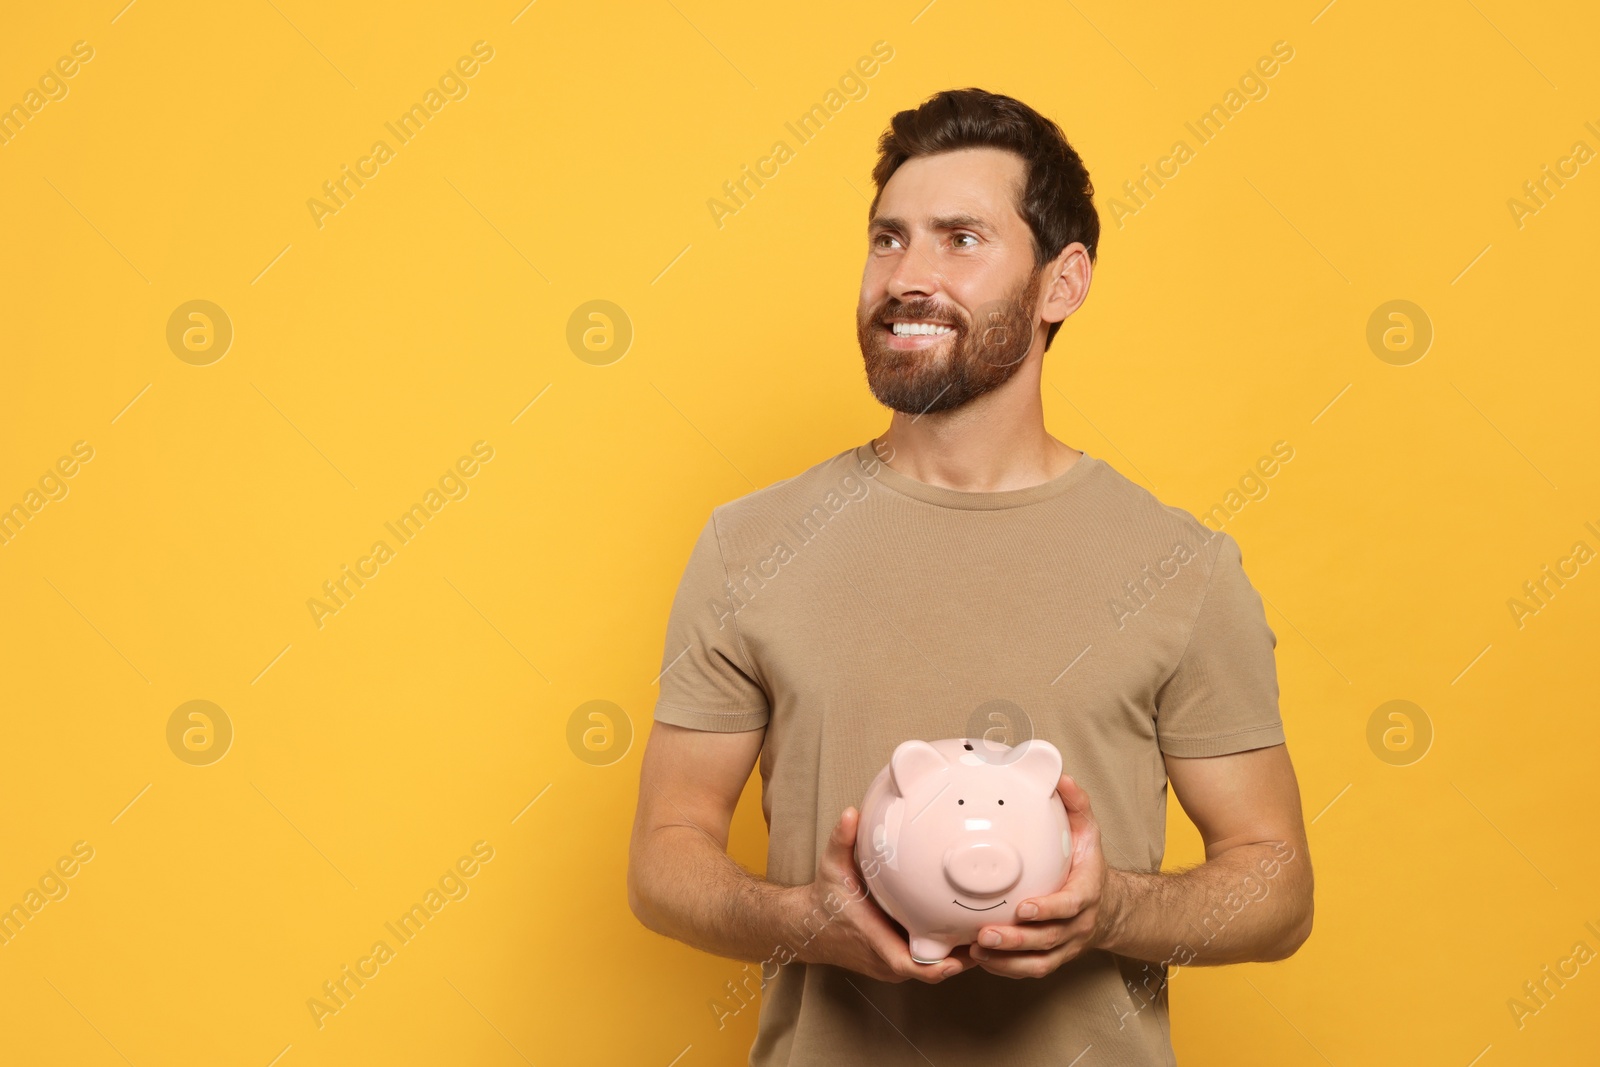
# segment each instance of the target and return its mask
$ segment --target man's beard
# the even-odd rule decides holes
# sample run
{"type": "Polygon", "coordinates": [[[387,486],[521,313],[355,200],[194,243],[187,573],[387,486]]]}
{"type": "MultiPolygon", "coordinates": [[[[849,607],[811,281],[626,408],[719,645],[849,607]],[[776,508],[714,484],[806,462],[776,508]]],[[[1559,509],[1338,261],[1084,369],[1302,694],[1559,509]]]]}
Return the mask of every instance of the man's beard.
{"type": "Polygon", "coordinates": [[[1004,384],[1014,376],[1032,347],[1035,326],[1034,309],[1044,273],[1036,270],[1009,298],[982,305],[971,322],[949,320],[952,310],[925,298],[904,302],[890,298],[881,309],[864,317],[858,314],[857,331],[870,389],[879,402],[894,410],[915,416],[956,409],[1004,384]],[[928,349],[909,351],[890,349],[882,320],[893,317],[932,322],[954,328],[928,349]]]}

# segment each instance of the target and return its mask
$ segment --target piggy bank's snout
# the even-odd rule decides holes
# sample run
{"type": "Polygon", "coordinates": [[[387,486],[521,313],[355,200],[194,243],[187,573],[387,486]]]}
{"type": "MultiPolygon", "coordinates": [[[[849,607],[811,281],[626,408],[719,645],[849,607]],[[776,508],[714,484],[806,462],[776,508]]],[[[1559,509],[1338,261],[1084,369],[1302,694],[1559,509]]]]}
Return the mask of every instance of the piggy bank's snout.
{"type": "Polygon", "coordinates": [[[1022,859],[1015,848],[1003,841],[982,841],[959,845],[947,851],[944,860],[944,871],[951,884],[961,892],[974,896],[991,896],[1003,893],[1019,882],[1022,872],[1022,859]]]}

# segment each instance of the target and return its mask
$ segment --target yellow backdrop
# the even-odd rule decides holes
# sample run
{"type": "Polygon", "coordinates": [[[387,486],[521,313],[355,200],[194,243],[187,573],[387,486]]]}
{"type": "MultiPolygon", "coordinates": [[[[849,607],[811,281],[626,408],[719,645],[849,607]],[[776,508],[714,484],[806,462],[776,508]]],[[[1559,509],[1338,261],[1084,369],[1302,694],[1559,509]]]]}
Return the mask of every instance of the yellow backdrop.
{"type": "MultiPolygon", "coordinates": [[[[367,5],[108,2],[17,7],[0,38],[0,208],[5,232],[0,474],[4,734],[0,1060],[84,1064],[742,1064],[757,1015],[728,994],[744,969],[643,931],[625,906],[626,846],[670,599],[707,511],[869,438],[888,421],[866,390],[852,328],[875,139],[891,114],[942,88],[975,85],[1016,95],[1059,120],[1090,166],[1105,227],[1096,283],[1045,361],[1049,430],[1237,537],[1277,635],[1284,716],[1303,791],[1319,891],[1315,934],[1289,962],[1179,971],[1172,980],[1174,1038],[1183,1064],[1554,1064],[1590,1057],[1600,988],[1600,879],[1592,830],[1600,528],[1591,311],[1600,129],[1593,11],[1505,3],[1172,5],[812,4],[774,9],[705,0],[367,5]]],[[[734,827],[737,858],[762,870],[764,831],[752,789],[734,827]]],[[[1168,864],[1199,860],[1198,837],[1174,805],[1168,864]]]]}

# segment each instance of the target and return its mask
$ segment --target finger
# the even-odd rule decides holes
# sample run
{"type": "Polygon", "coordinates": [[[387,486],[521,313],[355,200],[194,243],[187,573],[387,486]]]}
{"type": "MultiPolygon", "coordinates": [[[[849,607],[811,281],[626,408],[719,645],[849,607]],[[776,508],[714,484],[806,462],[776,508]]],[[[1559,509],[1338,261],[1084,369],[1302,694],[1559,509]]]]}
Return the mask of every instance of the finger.
{"type": "Polygon", "coordinates": [[[850,911],[852,921],[858,929],[875,943],[874,947],[896,945],[908,949],[905,939],[889,917],[868,892],[848,902],[846,906],[850,911]]]}
{"type": "Polygon", "coordinates": [[[945,976],[948,977],[965,972],[979,966],[979,961],[972,956],[969,945],[960,945],[955,947],[941,964],[945,969],[945,976]],[[951,964],[957,965],[952,968],[951,964]]]}
{"type": "Polygon", "coordinates": [[[888,920],[880,914],[876,921],[861,931],[881,959],[898,973],[924,981],[940,980],[958,974],[975,964],[956,948],[943,960],[933,963],[920,963],[911,956],[908,943],[889,927],[888,920]]]}
{"type": "Polygon", "coordinates": [[[1000,925],[985,927],[972,948],[975,955],[991,949],[997,951],[1045,951],[1053,949],[1069,940],[1077,930],[1086,928],[1086,924],[1069,921],[1054,921],[1047,923],[1030,923],[1026,925],[1000,925]],[[986,943],[997,936],[998,942],[992,946],[986,943]]]}
{"type": "Polygon", "coordinates": [[[1000,976],[1014,978],[1036,978],[1048,975],[1077,956],[1078,952],[1075,946],[1069,944],[1049,951],[1029,952],[1002,952],[998,950],[989,950],[979,963],[986,971],[1000,976]]]}
{"type": "Polygon", "coordinates": [[[851,806],[842,811],[830,838],[830,843],[843,847],[853,847],[855,842],[857,826],[859,815],[857,809],[851,806]]]}
{"type": "Polygon", "coordinates": [[[880,950],[886,961],[902,972],[924,981],[937,980],[958,974],[974,965],[973,960],[961,958],[954,950],[944,959],[934,963],[921,963],[911,956],[908,944],[899,938],[891,936],[891,943],[880,950]]]}
{"type": "Polygon", "coordinates": [[[915,976],[929,984],[937,984],[962,973],[967,970],[978,965],[975,961],[955,961],[948,958],[937,965],[912,964],[922,972],[915,976]]]}
{"type": "MultiPolygon", "coordinates": [[[[908,942],[891,923],[890,918],[869,895],[851,903],[852,919],[858,932],[884,961],[893,965],[914,963],[910,954],[908,942]]],[[[939,964],[924,965],[916,964],[918,968],[938,969],[939,964]]]]}
{"type": "Polygon", "coordinates": [[[1087,865],[1100,850],[1100,830],[1087,795],[1072,778],[1064,775],[1058,783],[1058,794],[1062,797],[1067,813],[1072,844],[1071,867],[1075,869],[1087,865]]]}
{"type": "Polygon", "coordinates": [[[856,833],[856,826],[859,815],[855,808],[849,807],[844,810],[834,825],[824,849],[823,862],[830,862],[838,866],[844,874],[853,874],[855,869],[854,860],[854,848],[856,833]]]}
{"type": "Polygon", "coordinates": [[[978,966],[978,961],[971,956],[971,945],[960,945],[952,950],[948,959],[956,961],[961,964],[961,969],[965,971],[978,966]]]}
{"type": "Polygon", "coordinates": [[[895,973],[903,977],[934,984],[956,975],[976,965],[975,961],[969,961],[947,958],[936,963],[926,964],[915,961],[907,952],[904,956],[896,956],[884,959],[884,963],[895,973]]]}
{"type": "Polygon", "coordinates": [[[1054,921],[1066,921],[1074,919],[1084,911],[1083,899],[1073,892],[1073,877],[1069,874],[1067,886],[1060,892],[1026,900],[1019,907],[1019,922],[1016,928],[1027,929],[1029,925],[1054,921]],[[1030,904],[1036,910],[1025,918],[1021,918],[1021,908],[1030,904]]]}
{"type": "Polygon", "coordinates": [[[1085,843],[1085,852],[1080,853],[1075,846],[1074,858],[1063,886],[1054,893],[1024,899],[1018,903],[1018,924],[1073,919],[1088,907],[1089,894],[1097,891],[1094,887],[1098,884],[1099,874],[1088,853],[1089,843],[1085,843]]]}
{"type": "Polygon", "coordinates": [[[1057,790],[1070,815],[1077,814],[1081,818],[1093,821],[1092,805],[1088,793],[1071,777],[1063,774],[1058,783],[1057,790]]]}

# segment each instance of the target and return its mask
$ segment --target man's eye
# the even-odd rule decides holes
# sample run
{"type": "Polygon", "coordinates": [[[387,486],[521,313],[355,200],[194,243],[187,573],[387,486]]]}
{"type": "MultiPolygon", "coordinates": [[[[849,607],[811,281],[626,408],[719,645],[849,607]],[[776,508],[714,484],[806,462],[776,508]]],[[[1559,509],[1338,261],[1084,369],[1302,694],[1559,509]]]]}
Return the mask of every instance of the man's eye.
{"type": "MultiPolygon", "coordinates": [[[[952,241],[959,241],[965,239],[971,240],[975,244],[977,240],[976,236],[968,233],[961,233],[953,235],[952,241]]],[[[964,247],[972,247],[970,246],[961,246],[964,247]]]]}
{"type": "Polygon", "coordinates": [[[888,247],[883,244],[884,241],[895,241],[893,235],[886,233],[881,233],[874,238],[874,245],[879,248],[888,247]]]}

